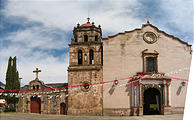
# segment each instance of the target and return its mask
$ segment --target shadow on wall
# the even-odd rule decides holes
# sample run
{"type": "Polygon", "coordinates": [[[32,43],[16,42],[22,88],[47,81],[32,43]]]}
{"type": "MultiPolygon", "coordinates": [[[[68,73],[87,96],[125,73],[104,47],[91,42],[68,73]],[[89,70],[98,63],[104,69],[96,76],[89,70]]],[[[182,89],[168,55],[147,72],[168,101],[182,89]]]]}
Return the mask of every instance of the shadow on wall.
{"type": "Polygon", "coordinates": [[[131,90],[130,92],[131,89],[130,80],[129,80],[126,85],[125,87],[126,87],[125,93],[126,92],[128,92],[128,94],[126,95],[130,96],[131,90]]]}
{"type": "Polygon", "coordinates": [[[176,93],[177,96],[180,95],[182,88],[183,87],[186,85],[186,82],[182,81],[184,82],[181,82],[181,87],[180,85],[176,93]]]}
{"type": "Polygon", "coordinates": [[[115,85],[113,84],[109,91],[109,94],[112,95],[115,89],[115,85]]]}
{"type": "Polygon", "coordinates": [[[109,94],[112,95],[115,89],[115,88],[119,83],[120,82],[116,79],[115,79],[113,84],[110,90],[109,89],[109,94]]]}
{"type": "Polygon", "coordinates": [[[181,92],[182,88],[182,86],[179,86],[178,91],[177,89],[176,95],[179,96],[181,92]]]}
{"type": "MultiPolygon", "coordinates": [[[[117,79],[113,84],[112,86],[109,90],[109,94],[112,95],[114,93],[115,89],[118,84],[117,79]]],[[[130,82],[129,80],[125,86],[126,88],[125,92],[128,92],[128,94],[126,95],[130,96],[131,91],[131,87],[130,82]]]]}

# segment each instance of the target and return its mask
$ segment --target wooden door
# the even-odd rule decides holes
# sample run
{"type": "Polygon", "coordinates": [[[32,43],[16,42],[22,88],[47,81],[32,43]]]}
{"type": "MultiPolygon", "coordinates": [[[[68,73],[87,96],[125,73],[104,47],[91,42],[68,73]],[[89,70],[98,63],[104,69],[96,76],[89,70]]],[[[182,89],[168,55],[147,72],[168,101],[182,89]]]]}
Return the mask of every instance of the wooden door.
{"type": "Polygon", "coordinates": [[[36,97],[31,97],[31,113],[41,113],[41,102],[40,98],[36,97]]]}
{"type": "Polygon", "coordinates": [[[60,106],[60,114],[64,115],[68,114],[66,112],[66,104],[65,103],[61,103],[60,106]]]}

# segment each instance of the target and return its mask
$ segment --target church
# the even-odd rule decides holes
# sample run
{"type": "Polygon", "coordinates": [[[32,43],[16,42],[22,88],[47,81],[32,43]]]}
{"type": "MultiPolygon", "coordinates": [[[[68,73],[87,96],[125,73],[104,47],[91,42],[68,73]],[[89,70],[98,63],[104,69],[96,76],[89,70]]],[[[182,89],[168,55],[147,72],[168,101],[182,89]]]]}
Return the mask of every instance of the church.
{"type": "MultiPolygon", "coordinates": [[[[17,111],[30,113],[53,114],[82,115],[113,115],[120,116],[153,115],[159,115],[183,113],[187,89],[187,81],[189,77],[189,73],[191,60],[191,45],[159,29],[150,23],[149,20],[140,28],[129,31],[122,32],[102,39],[102,31],[100,25],[96,26],[93,21],[91,24],[89,18],[85,24],[78,24],[73,30],[73,37],[69,46],[68,83],[49,84],[45,84],[37,78],[21,89],[32,89],[30,92],[20,91],[24,95],[19,98],[19,102],[17,106],[17,111]]],[[[38,73],[38,69],[34,72],[38,73]]]]}

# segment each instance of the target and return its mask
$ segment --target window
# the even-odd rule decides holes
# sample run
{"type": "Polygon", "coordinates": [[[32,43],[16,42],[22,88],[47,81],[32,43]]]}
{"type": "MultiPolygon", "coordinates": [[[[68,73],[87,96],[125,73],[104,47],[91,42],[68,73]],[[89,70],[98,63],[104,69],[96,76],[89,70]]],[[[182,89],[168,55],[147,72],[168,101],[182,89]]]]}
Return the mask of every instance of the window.
{"type": "Polygon", "coordinates": [[[146,72],[157,72],[157,70],[156,65],[157,67],[156,61],[156,57],[146,57],[146,72]]]}
{"type": "Polygon", "coordinates": [[[84,57],[85,62],[87,62],[87,54],[85,54],[84,57]]]}
{"type": "Polygon", "coordinates": [[[88,42],[88,36],[86,35],[84,35],[84,42],[88,42]]]}
{"type": "Polygon", "coordinates": [[[84,84],[84,86],[82,86],[86,89],[89,89],[90,85],[89,87],[89,84],[84,84]]]}
{"type": "Polygon", "coordinates": [[[94,64],[94,53],[92,49],[89,51],[89,62],[90,64],[94,64]]]}
{"type": "Polygon", "coordinates": [[[80,49],[78,52],[78,64],[81,65],[82,63],[82,51],[80,49]]]}
{"type": "Polygon", "coordinates": [[[75,36],[74,39],[75,37],[75,42],[77,42],[77,35],[75,35],[75,36]]]}
{"type": "Polygon", "coordinates": [[[37,85],[37,89],[39,89],[39,85],[37,85]]]}
{"type": "Polygon", "coordinates": [[[35,89],[35,85],[33,85],[33,89],[35,89]]]}
{"type": "Polygon", "coordinates": [[[88,92],[90,90],[91,86],[90,82],[86,81],[85,80],[82,84],[81,90],[85,92],[88,92]]]}
{"type": "Polygon", "coordinates": [[[95,39],[95,41],[98,41],[98,36],[96,34],[95,39]]]}
{"type": "Polygon", "coordinates": [[[143,65],[143,73],[158,73],[158,59],[157,61],[159,53],[155,50],[153,51],[155,52],[150,52],[148,51],[150,50],[146,49],[142,51],[143,65]]]}

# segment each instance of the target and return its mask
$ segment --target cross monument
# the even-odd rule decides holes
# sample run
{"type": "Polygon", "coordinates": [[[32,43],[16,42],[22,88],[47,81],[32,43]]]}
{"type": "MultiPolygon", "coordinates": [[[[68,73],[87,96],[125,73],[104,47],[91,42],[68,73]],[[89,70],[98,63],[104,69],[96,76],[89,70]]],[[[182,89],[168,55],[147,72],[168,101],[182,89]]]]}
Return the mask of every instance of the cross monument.
{"type": "Polygon", "coordinates": [[[35,73],[36,73],[36,79],[34,80],[38,80],[38,73],[42,71],[40,70],[37,68],[35,68],[37,69],[32,72],[35,73]]]}

